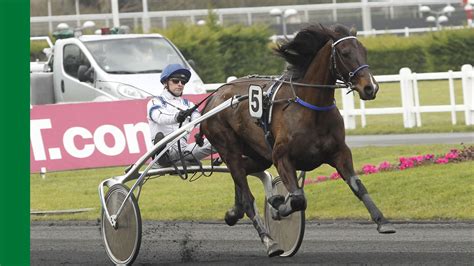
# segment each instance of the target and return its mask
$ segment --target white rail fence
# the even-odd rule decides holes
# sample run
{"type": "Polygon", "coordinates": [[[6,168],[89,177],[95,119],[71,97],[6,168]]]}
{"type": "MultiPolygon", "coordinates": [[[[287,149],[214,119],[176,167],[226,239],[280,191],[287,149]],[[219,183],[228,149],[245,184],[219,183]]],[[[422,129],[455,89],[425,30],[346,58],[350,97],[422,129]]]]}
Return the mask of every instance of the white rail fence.
{"type": "Polygon", "coordinates": [[[342,93],[342,103],[343,107],[341,111],[345,121],[346,128],[351,129],[356,128],[356,116],[360,116],[362,128],[366,126],[366,119],[368,115],[402,114],[404,128],[422,127],[421,113],[451,112],[451,120],[453,125],[457,124],[456,111],[464,111],[466,125],[474,125],[474,71],[472,65],[467,64],[462,66],[461,71],[454,71],[430,73],[414,73],[408,68],[402,68],[398,75],[386,75],[374,76],[379,83],[390,82],[400,82],[401,107],[373,108],[365,108],[365,102],[360,100],[360,108],[355,108],[354,99],[354,95],[342,93]],[[418,81],[428,81],[431,80],[448,80],[447,94],[449,92],[450,105],[420,105],[420,99],[418,85],[418,81]],[[456,104],[454,82],[455,79],[461,79],[463,98],[463,104],[456,104]]]}
{"type": "MultiPolygon", "coordinates": [[[[393,75],[379,75],[374,77],[379,83],[390,82],[400,82],[400,101],[401,105],[397,107],[373,108],[366,108],[364,101],[360,100],[359,108],[355,108],[355,98],[353,93],[348,94],[341,92],[342,103],[342,107],[340,111],[344,119],[346,129],[356,129],[356,118],[360,115],[361,126],[366,128],[367,122],[367,116],[376,115],[380,115],[401,114],[403,118],[403,124],[405,128],[422,127],[421,113],[427,113],[450,112],[452,124],[457,124],[456,112],[460,111],[464,111],[465,121],[465,125],[474,125],[474,70],[472,65],[467,64],[462,66],[461,71],[454,71],[430,73],[414,73],[408,68],[402,68],[399,74],[393,75]],[[446,105],[420,105],[420,99],[418,85],[418,81],[428,81],[431,80],[448,80],[448,86],[445,93],[449,93],[450,104],[446,105]],[[454,81],[460,78],[462,86],[463,104],[456,103],[454,81]]],[[[207,90],[213,90],[223,84],[207,84],[207,90]]]]}

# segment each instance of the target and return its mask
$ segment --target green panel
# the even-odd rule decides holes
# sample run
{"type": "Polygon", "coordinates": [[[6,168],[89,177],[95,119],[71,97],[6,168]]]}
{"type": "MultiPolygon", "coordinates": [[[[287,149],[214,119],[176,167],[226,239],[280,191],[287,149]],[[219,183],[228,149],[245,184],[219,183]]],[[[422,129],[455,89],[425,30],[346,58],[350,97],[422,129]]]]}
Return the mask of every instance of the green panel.
{"type": "Polygon", "coordinates": [[[0,160],[1,172],[0,176],[2,187],[0,195],[0,265],[29,265],[30,259],[29,252],[30,248],[29,223],[29,124],[29,64],[29,1],[23,0],[0,0],[0,25],[2,25],[2,39],[0,43],[0,86],[2,91],[0,109],[2,125],[0,132],[0,160]]]}

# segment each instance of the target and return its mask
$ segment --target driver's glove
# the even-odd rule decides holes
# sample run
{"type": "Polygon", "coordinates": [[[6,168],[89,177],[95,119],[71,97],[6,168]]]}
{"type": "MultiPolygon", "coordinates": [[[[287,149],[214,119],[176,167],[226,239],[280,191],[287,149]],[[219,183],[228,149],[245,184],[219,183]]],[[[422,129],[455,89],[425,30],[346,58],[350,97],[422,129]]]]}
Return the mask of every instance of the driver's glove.
{"type": "Polygon", "coordinates": [[[177,123],[181,123],[185,121],[186,117],[189,116],[189,112],[188,114],[187,110],[183,110],[179,112],[175,115],[175,120],[177,123]]]}

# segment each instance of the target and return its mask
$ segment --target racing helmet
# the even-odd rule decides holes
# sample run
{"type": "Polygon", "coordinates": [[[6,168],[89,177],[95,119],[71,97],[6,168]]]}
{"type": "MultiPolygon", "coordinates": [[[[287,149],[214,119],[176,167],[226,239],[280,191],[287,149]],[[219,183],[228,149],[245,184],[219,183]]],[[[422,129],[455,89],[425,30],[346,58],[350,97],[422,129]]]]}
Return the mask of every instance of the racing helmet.
{"type": "Polygon", "coordinates": [[[180,64],[171,64],[167,66],[166,66],[164,70],[162,71],[160,81],[163,84],[170,78],[172,77],[181,78],[188,82],[191,76],[191,71],[186,68],[180,64]]]}

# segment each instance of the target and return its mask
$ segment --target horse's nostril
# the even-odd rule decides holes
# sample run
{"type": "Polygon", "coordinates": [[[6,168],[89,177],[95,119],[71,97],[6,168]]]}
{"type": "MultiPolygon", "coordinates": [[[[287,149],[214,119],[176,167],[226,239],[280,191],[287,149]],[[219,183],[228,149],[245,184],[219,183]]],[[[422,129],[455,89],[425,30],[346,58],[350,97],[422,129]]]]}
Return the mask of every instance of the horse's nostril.
{"type": "Polygon", "coordinates": [[[373,87],[374,86],[368,85],[366,86],[365,86],[363,90],[364,90],[364,93],[370,96],[372,96],[373,95],[375,91],[373,87]]]}

